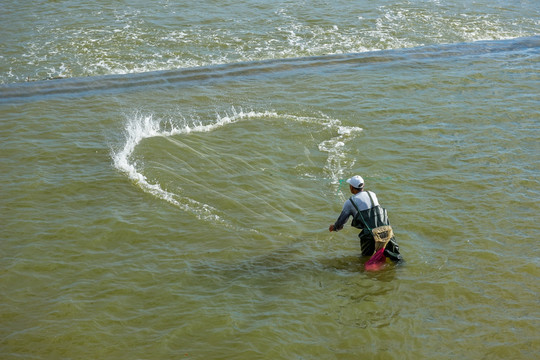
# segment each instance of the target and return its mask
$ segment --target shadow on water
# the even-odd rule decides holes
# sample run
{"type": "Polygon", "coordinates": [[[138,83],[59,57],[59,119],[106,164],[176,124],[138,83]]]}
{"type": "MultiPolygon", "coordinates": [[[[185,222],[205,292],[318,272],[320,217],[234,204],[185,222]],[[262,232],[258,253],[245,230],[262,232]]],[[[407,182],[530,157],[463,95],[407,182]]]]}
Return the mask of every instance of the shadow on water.
{"type": "Polygon", "coordinates": [[[378,271],[366,271],[364,267],[369,258],[358,255],[328,256],[310,256],[300,247],[296,245],[288,245],[269,252],[236,262],[204,262],[191,268],[197,273],[201,272],[218,274],[222,281],[233,281],[251,278],[276,279],[303,276],[317,277],[319,272],[321,278],[325,277],[323,273],[333,273],[347,277],[354,276],[359,276],[363,279],[371,279],[384,282],[390,282],[395,278],[397,269],[402,267],[404,263],[395,264],[387,259],[386,265],[378,271]]]}
{"type": "Polygon", "coordinates": [[[392,281],[395,277],[397,268],[402,267],[404,262],[396,264],[387,259],[387,261],[383,268],[377,271],[369,271],[365,270],[365,264],[370,258],[358,255],[346,255],[339,257],[322,259],[318,259],[325,270],[336,271],[348,274],[360,274],[379,281],[388,282],[392,281]]]}

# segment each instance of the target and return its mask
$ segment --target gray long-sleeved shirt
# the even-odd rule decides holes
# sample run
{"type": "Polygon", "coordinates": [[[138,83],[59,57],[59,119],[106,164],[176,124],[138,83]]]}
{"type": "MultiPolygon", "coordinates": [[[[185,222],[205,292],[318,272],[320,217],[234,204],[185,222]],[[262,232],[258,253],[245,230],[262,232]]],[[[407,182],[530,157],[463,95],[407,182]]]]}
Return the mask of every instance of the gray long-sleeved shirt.
{"type": "MultiPolygon", "coordinates": [[[[360,211],[368,209],[375,206],[379,205],[379,203],[376,194],[372,192],[369,192],[373,200],[373,205],[367,191],[362,191],[352,196],[355,203],[360,211]]],[[[349,199],[344,203],[342,211],[334,225],[335,231],[341,230],[345,224],[348,220],[350,216],[356,216],[357,211],[349,199]]]]}

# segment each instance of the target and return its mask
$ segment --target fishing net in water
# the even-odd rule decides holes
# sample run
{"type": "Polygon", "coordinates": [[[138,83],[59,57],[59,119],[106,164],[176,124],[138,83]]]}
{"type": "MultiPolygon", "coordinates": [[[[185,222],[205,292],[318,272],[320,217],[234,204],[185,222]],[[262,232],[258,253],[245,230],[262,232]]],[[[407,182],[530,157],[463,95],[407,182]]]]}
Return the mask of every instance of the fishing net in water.
{"type": "Polygon", "coordinates": [[[379,270],[383,268],[386,262],[386,257],[384,253],[384,248],[379,249],[381,250],[376,251],[374,255],[365,263],[365,269],[368,271],[375,271],[379,270]]]}

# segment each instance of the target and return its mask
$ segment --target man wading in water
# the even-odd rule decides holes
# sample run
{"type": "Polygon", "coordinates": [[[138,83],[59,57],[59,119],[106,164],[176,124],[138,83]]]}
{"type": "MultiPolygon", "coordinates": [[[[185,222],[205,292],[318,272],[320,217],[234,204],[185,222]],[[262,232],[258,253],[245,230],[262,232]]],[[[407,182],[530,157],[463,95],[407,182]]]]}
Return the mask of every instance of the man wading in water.
{"type": "Polygon", "coordinates": [[[372,256],[376,250],[385,246],[384,255],[395,262],[401,261],[403,259],[399,252],[399,247],[395,241],[388,219],[385,208],[380,207],[376,194],[370,191],[364,190],[364,181],[361,176],[356,175],[347,180],[351,193],[354,195],[344,203],[342,211],[335,223],[330,225],[329,231],[337,231],[341,230],[350,217],[353,216],[352,226],[362,229],[359,235],[362,254],[364,256],[372,256]],[[377,230],[383,230],[381,239],[377,230]],[[377,239],[377,243],[374,237],[374,233],[377,239]]]}

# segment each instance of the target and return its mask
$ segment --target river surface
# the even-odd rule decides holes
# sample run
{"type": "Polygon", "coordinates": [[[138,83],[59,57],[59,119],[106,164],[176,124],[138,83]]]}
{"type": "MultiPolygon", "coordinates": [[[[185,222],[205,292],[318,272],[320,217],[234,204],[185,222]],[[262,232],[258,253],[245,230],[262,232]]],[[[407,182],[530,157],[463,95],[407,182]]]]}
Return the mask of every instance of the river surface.
{"type": "Polygon", "coordinates": [[[540,352],[539,246],[540,144],[540,11],[536,1],[436,1],[170,1],[23,1],[2,1],[0,29],[0,358],[10,359],[537,359],[540,352]],[[345,179],[359,173],[388,212],[405,262],[374,273],[365,271],[356,230],[348,225],[338,233],[327,232],[350,195],[345,179]]]}

